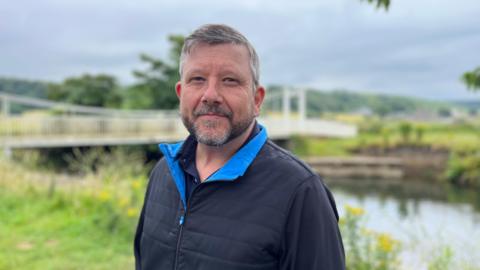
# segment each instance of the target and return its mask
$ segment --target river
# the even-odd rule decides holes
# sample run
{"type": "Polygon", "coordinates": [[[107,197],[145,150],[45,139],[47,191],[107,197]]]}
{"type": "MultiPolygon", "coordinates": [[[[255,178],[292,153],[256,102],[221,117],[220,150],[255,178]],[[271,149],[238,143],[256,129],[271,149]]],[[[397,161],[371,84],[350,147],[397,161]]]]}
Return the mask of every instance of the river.
{"type": "Polygon", "coordinates": [[[345,205],[349,205],[362,208],[366,211],[365,218],[365,227],[374,231],[388,233],[402,242],[403,250],[401,254],[404,269],[427,269],[426,265],[447,246],[451,248],[454,254],[454,265],[451,269],[464,269],[465,264],[480,267],[480,195],[478,191],[461,189],[424,181],[403,181],[337,179],[326,181],[335,197],[341,217],[344,212],[345,205]]]}

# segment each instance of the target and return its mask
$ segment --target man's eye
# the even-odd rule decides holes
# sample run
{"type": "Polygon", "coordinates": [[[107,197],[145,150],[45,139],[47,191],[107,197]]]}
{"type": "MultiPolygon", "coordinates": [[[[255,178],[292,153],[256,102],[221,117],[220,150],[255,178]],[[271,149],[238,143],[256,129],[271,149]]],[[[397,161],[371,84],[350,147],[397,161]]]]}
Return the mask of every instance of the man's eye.
{"type": "Polygon", "coordinates": [[[228,78],[224,78],[223,81],[228,84],[238,84],[238,80],[234,78],[226,77],[228,78]]]}
{"type": "Polygon", "coordinates": [[[191,77],[190,80],[192,82],[202,82],[206,80],[204,78],[199,76],[194,76],[196,77],[191,77]]]}

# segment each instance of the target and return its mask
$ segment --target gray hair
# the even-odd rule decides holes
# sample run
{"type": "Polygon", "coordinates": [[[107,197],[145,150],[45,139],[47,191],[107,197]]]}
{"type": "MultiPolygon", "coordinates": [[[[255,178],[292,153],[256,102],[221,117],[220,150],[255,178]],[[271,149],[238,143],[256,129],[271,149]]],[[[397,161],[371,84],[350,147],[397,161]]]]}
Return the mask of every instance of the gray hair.
{"type": "Polygon", "coordinates": [[[186,58],[195,46],[199,44],[207,44],[211,45],[226,44],[230,43],[231,44],[241,45],[246,47],[250,56],[250,67],[254,85],[256,88],[259,84],[259,78],[260,74],[259,69],[259,61],[258,56],[254,48],[248,40],[241,33],[229,26],[220,24],[208,24],[202,26],[193,32],[192,34],[185,38],[184,44],[180,55],[179,72],[180,76],[182,76],[184,62],[186,58]]]}

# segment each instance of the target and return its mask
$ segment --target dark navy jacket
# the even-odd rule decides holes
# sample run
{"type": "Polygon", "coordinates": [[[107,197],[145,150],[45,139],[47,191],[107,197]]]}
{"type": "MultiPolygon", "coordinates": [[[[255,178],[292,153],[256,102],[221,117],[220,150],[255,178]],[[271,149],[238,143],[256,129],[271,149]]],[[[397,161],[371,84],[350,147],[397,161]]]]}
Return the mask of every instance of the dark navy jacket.
{"type": "Polygon", "coordinates": [[[345,269],[343,246],[337,224],[338,216],[333,198],[319,177],[305,164],[267,139],[266,130],[262,127],[261,131],[245,145],[220,169],[193,190],[187,204],[185,196],[185,186],[184,175],[176,158],[182,143],[170,145],[165,144],[159,145],[164,155],[155,167],[151,174],[144,204],[136,233],[134,249],[137,270],[284,270],[312,270],[316,269],[333,270],[345,269]]]}

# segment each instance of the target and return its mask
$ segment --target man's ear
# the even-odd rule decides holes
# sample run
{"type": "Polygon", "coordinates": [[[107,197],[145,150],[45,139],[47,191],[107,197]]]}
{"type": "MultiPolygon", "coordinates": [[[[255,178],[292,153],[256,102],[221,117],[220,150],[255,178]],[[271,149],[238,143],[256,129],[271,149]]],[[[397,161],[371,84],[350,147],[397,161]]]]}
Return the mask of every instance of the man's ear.
{"type": "Polygon", "coordinates": [[[254,98],[255,108],[255,114],[257,117],[260,113],[261,107],[263,103],[265,95],[265,88],[262,86],[258,86],[255,92],[254,98]]]}
{"type": "Polygon", "coordinates": [[[181,86],[181,81],[178,81],[175,86],[175,89],[177,97],[180,99],[181,93],[181,89],[182,91],[181,86]]]}

